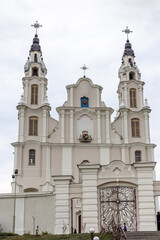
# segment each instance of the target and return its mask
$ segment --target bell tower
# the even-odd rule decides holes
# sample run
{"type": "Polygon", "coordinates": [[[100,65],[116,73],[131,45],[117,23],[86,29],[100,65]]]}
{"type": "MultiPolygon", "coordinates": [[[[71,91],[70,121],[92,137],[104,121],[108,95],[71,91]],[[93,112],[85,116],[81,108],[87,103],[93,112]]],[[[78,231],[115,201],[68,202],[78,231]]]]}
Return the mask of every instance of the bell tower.
{"type": "MultiPolygon", "coordinates": [[[[47,97],[47,87],[48,81],[46,77],[47,71],[46,67],[43,60],[41,48],[38,37],[37,30],[41,26],[36,20],[36,24],[32,25],[36,30],[30,50],[28,59],[24,67],[24,73],[25,75],[22,79],[23,89],[23,93],[17,107],[18,111],[19,128],[18,131],[18,142],[11,144],[15,147],[14,162],[14,169],[18,169],[19,176],[17,179],[17,184],[18,182],[22,183],[22,187],[19,185],[20,191],[28,191],[27,188],[31,191],[35,191],[44,190],[43,186],[50,183],[50,148],[45,145],[47,141],[49,120],[50,112],[51,108],[48,102],[47,97]],[[27,182],[28,177],[33,178],[34,185],[32,183],[32,190],[27,182]],[[44,171],[41,171],[43,167],[44,171]]],[[[50,189],[50,184],[49,188],[46,189],[50,189]]]]}
{"type": "Polygon", "coordinates": [[[127,40],[125,44],[125,49],[122,58],[122,63],[118,74],[120,81],[118,88],[119,107],[124,106],[134,111],[141,110],[144,104],[143,95],[143,87],[144,83],[141,79],[141,75],[139,70],[135,62],[135,55],[133,49],[132,51],[132,46],[128,38],[128,34],[132,32],[127,27],[124,31],[127,35],[127,40]]]}
{"type": "Polygon", "coordinates": [[[132,46],[128,38],[128,35],[132,32],[127,27],[123,32],[127,34],[127,40],[126,40],[124,52],[122,58],[122,63],[118,72],[119,82],[118,89],[119,109],[117,112],[116,120],[121,119],[122,133],[122,137],[124,145],[125,144],[122,148],[122,161],[126,162],[128,157],[127,158],[128,153],[127,144],[134,144],[135,151],[135,155],[138,154],[140,155],[139,159],[146,160],[146,155],[151,161],[153,160],[152,151],[149,145],[146,145],[147,153],[145,149],[141,150],[142,146],[140,148],[140,143],[146,144],[150,144],[149,116],[149,113],[152,111],[148,105],[147,99],[144,99],[143,92],[143,87],[145,83],[141,79],[141,74],[135,62],[135,54],[132,48],[132,46]]]}

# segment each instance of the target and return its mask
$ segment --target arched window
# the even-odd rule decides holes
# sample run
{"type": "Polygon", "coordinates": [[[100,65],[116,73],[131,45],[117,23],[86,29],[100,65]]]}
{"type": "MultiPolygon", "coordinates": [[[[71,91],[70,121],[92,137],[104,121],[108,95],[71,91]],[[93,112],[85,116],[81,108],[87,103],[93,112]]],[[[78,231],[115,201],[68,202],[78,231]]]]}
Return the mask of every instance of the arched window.
{"type": "Polygon", "coordinates": [[[133,119],[131,119],[131,123],[132,137],[140,137],[140,123],[139,119],[135,118],[133,119]]]}
{"type": "Polygon", "coordinates": [[[135,150],[135,162],[140,162],[142,160],[141,157],[141,151],[137,150],[136,152],[135,150]]]}
{"type": "Polygon", "coordinates": [[[34,57],[34,62],[37,62],[37,54],[35,52],[34,57]]]}
{"type": "Polygon", "coordinates": [[[29,152],[29,165],[35,165],[35,164],[36,150],[32,149],[30,149],[29,152]]]}
{"type": "Polygon", "coordinates": [[[38,104],[38,85],[31,85],[31,104],[38,104]]]}
{"type": "Polygon", "coordinates": [[[137,107],[136,94],[136,89],[132,88],[130,90],[130,107],[132,108],[136,108],[137,107]]]}
{"type": "Polygon", "coordinates": [[[29,135],[33,136],[37,136],[38,134],[38,118],[36,117],[30,117],[29,120],[29,135]]]}
{"type": "Polygon", "coordinates": [[[131,80],[135,79],[135,73],[134,72],[130,72],[129,75],[129,80],[131,80]]]}
{"type": "Polygon", "coordinates": [[[33,69],[32,67],[32,76],[38,76],[38,68],[34,67],[33,69]]]}

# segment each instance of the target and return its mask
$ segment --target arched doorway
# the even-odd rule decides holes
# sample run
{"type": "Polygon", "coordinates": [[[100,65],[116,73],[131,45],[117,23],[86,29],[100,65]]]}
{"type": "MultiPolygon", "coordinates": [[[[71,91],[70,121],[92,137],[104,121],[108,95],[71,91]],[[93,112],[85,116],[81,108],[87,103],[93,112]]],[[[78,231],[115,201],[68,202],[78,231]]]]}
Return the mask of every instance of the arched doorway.
{"type": "Polygon", "coordinates": [[[134,187],[122,186],[115,186],[113,187],[105,187],[100,189],[100,226],[106,230],[112,230],[111,224],[113,220],[117,225],[121,225],[123,228],[123,224],[126,223],[128,231],[136,231],[137,229],[136,207],[136,190],[134,187]]]}

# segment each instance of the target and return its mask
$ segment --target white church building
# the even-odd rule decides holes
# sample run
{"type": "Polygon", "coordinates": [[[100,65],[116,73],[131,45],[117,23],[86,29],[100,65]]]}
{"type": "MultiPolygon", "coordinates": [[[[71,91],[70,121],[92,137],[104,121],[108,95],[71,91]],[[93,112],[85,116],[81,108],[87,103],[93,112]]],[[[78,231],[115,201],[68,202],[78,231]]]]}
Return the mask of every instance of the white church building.
{"type": "Polygon", "coordinates": [[[155,144],[151,143],[150,137],[149,116],[151,109],[143,95],[144,83],[139,70],[135,62],[135,55],[130,42],[126,41],[122,59],[122,63],[118,72],[119,80],[118,90],[117,90],[119,105],[114,122],[110,121],[113,109],[107,106],[101,99],[102,87],[94,83],[85,76],[81,78],[76,82],[66,86],[67,94],[66,102],[56,108],[59,116],[58,121],[50,116],[51,106],[47,98],[47,70],[43,60],[37,33],[30,48],[29,57],[24,67],[24,75],[22,82],[24,92],[17,107],[19,127],[17,141],[11,144],[14,148],[14,178],[12,184],[12,194],[0,194],[0,223],[5,231],[14,231],[20,234],[28,232],[34,233],[37,225],[40,232],[45,231],[57,234],[78,232],[88,232],[92,226],[97,233],[103,228],[108,229],[113,219],[121,225],[125,222],[129,231],[157,231],[156,208],[156,196],[160,195],[160,184],[155,181],[154,174],[155,163],[154,158],[154,152],[155,144]]]}

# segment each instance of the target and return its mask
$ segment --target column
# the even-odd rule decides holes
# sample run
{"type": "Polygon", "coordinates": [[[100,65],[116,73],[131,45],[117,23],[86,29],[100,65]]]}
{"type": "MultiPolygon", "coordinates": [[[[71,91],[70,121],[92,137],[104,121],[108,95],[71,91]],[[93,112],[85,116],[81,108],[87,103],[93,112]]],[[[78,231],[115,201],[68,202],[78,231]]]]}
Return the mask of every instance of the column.
{"type": "Polygon", "coordinates": [[[138,231],[157,231],[156,220],[155,203],[154,199],[153,184],[153,174],[154,168],[156,164],[155,162],[146,162],[144,163],[135,163],[134,166],[135,167],[137,171],[138,187],[138,192],[137,196],[138,206],[138,231]]]}
{"type": "Polygon", "coordinates": [[[61,110],[61,143],[64,143],[64,125],[65,121],[64,110],[61,110]]]}
{"type": "Polygon", "coordinates": [[[53,178],[55,185],[56,196],[55,203],[55,234],[64,234],[62,233],[68,234],[70,231],[69,219],[70,213],[69,192],[69,188],[70,182],[74,181],[72,176],[53,176],[53,178]],[[66,228],[66,230],[64,233],[64,229],[66,228]]]}
{"type": "Polygon", "coordinates": [[[101,130],[100,117],[100,112],[101,111],[97,110],[97,142],[100,143],[101,143],[101,130]]]}
{"type": "Polygon", "coordinates": [[[150,142],[150,138],[149,125],[149,116],[148,112],[144,112],[144,116],[145,126],[145,140],[148,145],[150,142]]]}
{"type": "Polygon", "coordinates": [[[110,115],[109,111],[106,111],[106,117],[105,115],[106,123],[106,143],[110,143],[110,115]]]}
{"type": "Polygon", "coordinates": [[[43,118],[43,122],[42,125],[43,123],[42,132],[42,142],[46,142],[47,128],[47,110],[45,109],[43,109],[42,114],[43,118]]]}
{"type": "Polygon", "coordinates": [[[95,229],[95,233],[99,231],[98,226],[98,199],[97,180],[97,176],[98,170],[100,167],[100,165],[98,164],[92,164],[86,165],[88,164],[82,165],[82,164],[78,166],[81,172],[82,176],[82,220],[82,224],[86,224],[86,232],[89,232],[90,227],[95,229]]]}
{"type": "Polygon", "coordinates": [[[70,110],[70,143],[73,143],[74,142],[73,135],[73,110],[70,110]]]}

